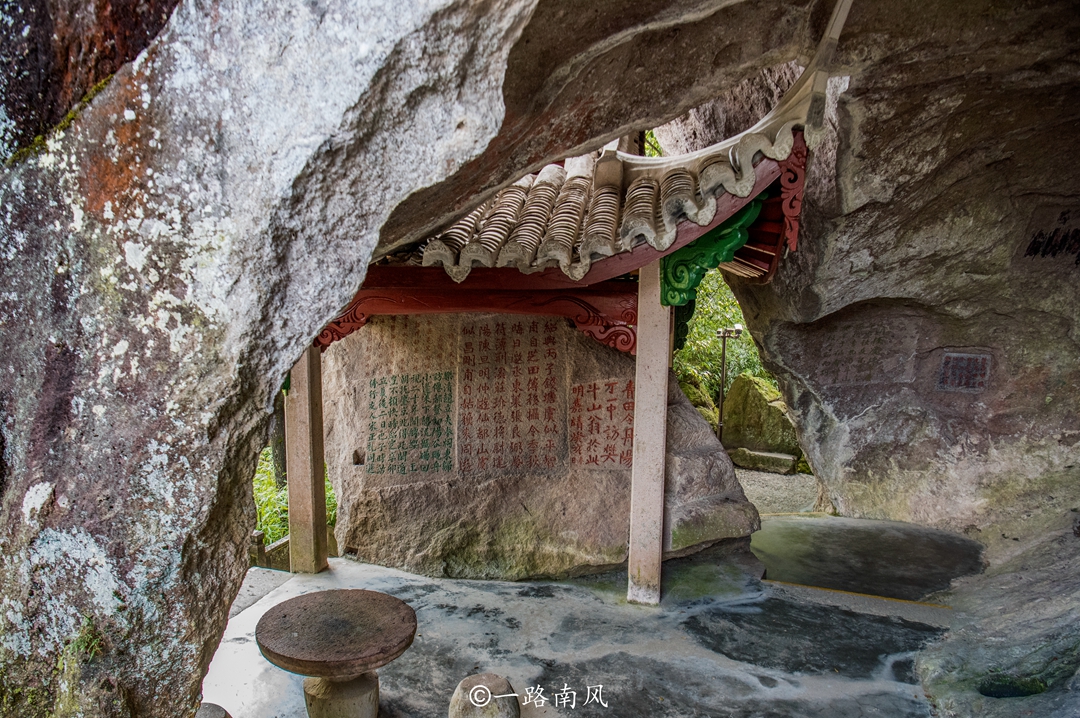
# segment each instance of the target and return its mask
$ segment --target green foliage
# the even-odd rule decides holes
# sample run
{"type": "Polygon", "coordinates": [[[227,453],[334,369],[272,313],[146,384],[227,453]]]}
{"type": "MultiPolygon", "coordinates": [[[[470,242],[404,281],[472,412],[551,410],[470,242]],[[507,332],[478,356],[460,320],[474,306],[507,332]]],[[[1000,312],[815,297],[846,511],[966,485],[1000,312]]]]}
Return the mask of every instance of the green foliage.
{"type": "MultiPolygon", "coordinates": [[[[265,543],[270,544],[286,536],[289,532],[288,519],[288,486],[278,489],[275,480],[271,450],[268,446],[261,452],[254,479],[254,495],[257,512],[257,524],[256,529],[263,532],[265,543]]],[[[330,526],[336,525],[337,507],[337,499],[327,474],[324,478],[325,484],[327,521],[330,526]]]]}
{"type": "Polygon", "coordinates": [[[330,482],[327,471],[324,477],[325,486],[326,506],[327,524],[330,526],[336,526],[337,510],[337,502],[336,495],[330,482]]]}
{"type": "MultiPolygon", "coordinates": [[[[715,335],[718,329],[745,323],[740,307],[718,268],[707,273],[698,288],[695,314],[691,320],[685,345],[674,356],[674,369],[682,382],[696,382],[705,388],[712,397],[718,397],[721,383],[721,363],[722,341],[715,335]]],[[[744,331],[740,338],[727,340],[727,390],[736,376],[745,372],[764,379],[775,387],[775,380],[762,366],[757,348],[748,332],[744,331]]]]}
{"type": "Polygon", "coordinates": [[[654,131],[650,129],[645,132],[644,152],[646,157],[659,157],[663,155],[663,152],[659,142],[655,136],[654,131]]]}
{"type": "Polygon", "coordinates": [[[91,660],[97,656],[102,650],[102,637],[90,617],[85,617],[78,635],[69,647],[72,653],[77,657],[87,660],[91,660]]]}
{"type": "Polygon", "coordinates": [[[268,447],[261,452],[254,479],[254,495],[257,512],[257,524],[256,529],[264,533],[264,541],[268,544],[278,540],[288,534],[288,492],[287,487],[278,488],[275,481],[271,449],[268,447]]]}

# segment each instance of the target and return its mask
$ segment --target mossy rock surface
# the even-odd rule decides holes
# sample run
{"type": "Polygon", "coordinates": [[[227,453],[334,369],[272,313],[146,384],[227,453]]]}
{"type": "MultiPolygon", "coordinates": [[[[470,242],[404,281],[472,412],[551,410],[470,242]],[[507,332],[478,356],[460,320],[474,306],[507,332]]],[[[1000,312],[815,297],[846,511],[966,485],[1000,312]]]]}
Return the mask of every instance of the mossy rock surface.
{"type": "Polygon", "coordinates": [[[700,415],[707,421],[714,434],[718,432],[719,414],[717,409],[709,409],[705,407],[697,406],[695,408],[700,415]]]}
{"type": "Polygon", "coordinates": [[[764,380],[749,374],[742,374],[734,380],[725,398],[724,413],[723,443],[726,449],[743,448],[755,451],[787,454],[798,457],[803,453],[798,443],[794,427],[787,413],[787,408],[778,391],[764,380]]]}
{"type": "Polygon", "coordinates": [[[718,432],[719,416],[719,410],[707,391],[694,376],[679,378],[679,387],[691,403],[710,425],[714,433],[718,432]]]}
{"type": "Polygon", "coordinates": [[[679,378],[679,386],[683,392],[690,401],[692,405],[698,408],[704,408],[715,412],[718,408],[709,393],[694,376],[679,378]]]}
{"type": "Polygon", "coordinates": [[[741,447],[729,452],[729,456],[734,464],[739,467],[757,471],[781,474],[795,474],[797,460],[795,456],[781,453],[752,451],[741,447]]]}

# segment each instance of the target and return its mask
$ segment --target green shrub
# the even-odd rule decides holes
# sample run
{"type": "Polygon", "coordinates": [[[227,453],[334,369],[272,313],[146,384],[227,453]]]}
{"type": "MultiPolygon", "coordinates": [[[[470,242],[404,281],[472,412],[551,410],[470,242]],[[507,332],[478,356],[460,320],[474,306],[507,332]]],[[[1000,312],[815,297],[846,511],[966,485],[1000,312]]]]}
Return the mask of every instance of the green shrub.
{"type": "MultiPolygon", "coordinates": [[[[288,493],[287,486],[279,489],[275,481],[271,451],[269,446],[261,452],[254,479],[254,496],[257,512],[257,524],[256,529],[264,533],[264,542],[269,544],[282,538],[288,534],[288,493]]],[[[325,478],[326,508],[328,525],[336,525],[337,505],[336,496],[327,474],[325,478]]]]}
{"type": "MultiPolygon", "coordinates": [[[[701,384],[714,399],[719,396],[721,380],[721,361],[722,341],[715,335],[718,329],[745,323],[740,307],[718,268],[707,273],[698,289],[695,313],[690,321],[685,345],[674,356],[674,369],[681,382],[701,384]]],[[[734,378],[744,372],[764,379],[775,387],[775,378],[763,368],[757,348],[748,332],[744,331],[739,338],[727,340],[727,386],[723,387],[725,393],[734,378]]]]}

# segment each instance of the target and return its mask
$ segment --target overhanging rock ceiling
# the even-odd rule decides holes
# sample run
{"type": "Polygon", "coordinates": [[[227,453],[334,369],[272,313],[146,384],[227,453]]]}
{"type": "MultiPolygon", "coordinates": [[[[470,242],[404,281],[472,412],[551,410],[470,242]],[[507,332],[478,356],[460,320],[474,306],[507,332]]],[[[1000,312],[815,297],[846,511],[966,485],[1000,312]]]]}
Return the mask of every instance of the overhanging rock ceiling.
{"type": "Polygon", "coordinates": [[[680,306],[692,300],[704,271],[717,266],[734,274],[766,282],[777,267],[782,251],[796,249],[807,150],[821,137],[829,63],[852,0],[839,0],[815,57],[775,109],[749,130],[698,152],[672,157],[647,158],[618,152],[612,143],[597,153],[571,158],[524,176],[479,204],[447,229],[370,267],[365,282],[345,310],[324,328],[313,344],[323,349],[365,325],[372,316],[477,311],[566,316],[583,332],[610,346],[632,353],[636,345],[636,284],[616,279],[649,263],[662,259],[663,302],[680,306]],[[766,192],[778,182],[779,192],[766,192]]]}
{"type": "MultiPolygon", "coordinates": [[[[546,166],[537,173],[523,176],[437,235],[417,245],[411,253],[397,255],[399,262],[442,267],[455,282],[462,282],[476,268],[515,268],[526,275],[556,267],[572,281],[581,281],[595,264],[645,243],[662,253],[674,243],[680,221],[708,227],[717,217],[717,202],[724,194],[746,199],[760,183],[759,169],[775,169],[775,163],[761,163],[762,159],[786,161],[795,147],[795,130],[803,130],[812,148],[821,125],[828,61],[845,17],[847,2],[840,2],[814,60],[776,108],[751,129],[698,152],[674,157],[649,158],[618,152],[612,144],[598,152],[546,166]]],[[[753,276],[752,269],[734,263],[725,269],[753,276]]]]}

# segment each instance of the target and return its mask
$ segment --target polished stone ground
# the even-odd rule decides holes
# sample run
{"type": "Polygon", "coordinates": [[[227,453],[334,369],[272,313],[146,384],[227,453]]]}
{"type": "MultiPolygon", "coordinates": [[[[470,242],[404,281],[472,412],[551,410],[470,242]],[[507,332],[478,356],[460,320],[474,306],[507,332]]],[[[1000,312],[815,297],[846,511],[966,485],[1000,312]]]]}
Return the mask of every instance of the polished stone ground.
{"type": "Polygon", "coordinates": [[[419,627],[414,645],[401,657],[381,670],[381,717],[444,718],[455,685],[469,673],[494,672],[508,677],[518,693],[539,685],[549,700],[565,688],[576,691],[576,708],[524,705],[522,716],[592,715],[619,718],[708,716],[758,718],[926,718],[931,712],[911,672],[912,653],[941,634],[949,620],[949,609],[761,582],[761,565],[743,548],[742,553],[720,549],[665,564],[665,598],[658,609],[625,603],[625,572],[563,582],[519,583],[432,579],[342,559],[332,559],[330,570],[315,576],[297,575],[232,619],[204,684],[204,699],[222,705],[236,718],[299,718],[304,715],[300,677],[281,671],[262,659],[253,640],[258,618],[279,601],[311,591],[343,587],[369,588],[396,595],[416,609],[419,627]],[[605,706],[583,705],[588,686],[602,685],[605,706]]]}

